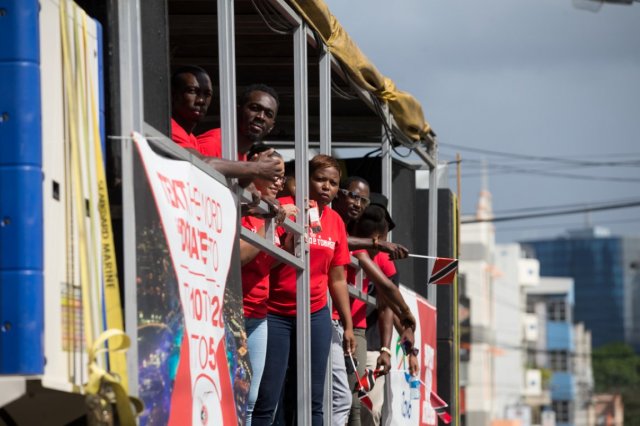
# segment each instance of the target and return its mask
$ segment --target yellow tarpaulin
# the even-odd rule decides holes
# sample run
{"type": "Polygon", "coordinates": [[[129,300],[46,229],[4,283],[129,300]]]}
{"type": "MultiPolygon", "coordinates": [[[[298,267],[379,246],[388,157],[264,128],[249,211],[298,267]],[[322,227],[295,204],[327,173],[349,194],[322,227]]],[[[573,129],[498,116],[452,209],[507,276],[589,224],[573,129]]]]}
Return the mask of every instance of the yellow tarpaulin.
{"type": "Polygon", "coordinates": [[[426,122],[421,105],[415,98],[408,93],[398,90],[392,80],[382,75],[363,53],[334,16],[330,12],[323,0],[289,0],[290,3],[313,29],[318,33],[332,54],[341,63],[351,79],[360,87],[372,93],[379,99],[387,103],[396,123],[402,132],[413,141],[425,140],[431,130],[430,125],[426,122]]]}

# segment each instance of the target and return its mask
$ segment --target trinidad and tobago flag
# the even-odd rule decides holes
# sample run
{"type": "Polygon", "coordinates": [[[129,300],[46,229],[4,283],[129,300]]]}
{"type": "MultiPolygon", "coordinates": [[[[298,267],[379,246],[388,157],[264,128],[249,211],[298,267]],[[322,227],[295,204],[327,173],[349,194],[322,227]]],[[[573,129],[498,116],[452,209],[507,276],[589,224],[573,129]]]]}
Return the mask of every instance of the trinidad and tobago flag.
{"type": "Polygon", "coordinates": [[[375,384],[375,380],[380,376],[382,372],[377,370],[373,370],[369,368],[366,368],[362,377],[359,377],[354,364],[354,371],[357,379],[354,390],[358,392],[358,397],[363,405],[372,411],[372,402],[368,394],[373,388],[375,384]]]}
{"type": "Polygon", "coordinates": [[[457,270],[458,264],[458,260],[450,258],[443,258],[439,257],[435,259],[435,261],[427,284],[452,284],[457,270]]]}
{"type": "Polygon", "coordinates": [[[435,393],[432,391],[430,394],[430,402],[432,407],[440,419],[442,421],[446,424],[449,424],[451,421],[451,417],[447,410],[448,404],[443,400],[435,393]]]}

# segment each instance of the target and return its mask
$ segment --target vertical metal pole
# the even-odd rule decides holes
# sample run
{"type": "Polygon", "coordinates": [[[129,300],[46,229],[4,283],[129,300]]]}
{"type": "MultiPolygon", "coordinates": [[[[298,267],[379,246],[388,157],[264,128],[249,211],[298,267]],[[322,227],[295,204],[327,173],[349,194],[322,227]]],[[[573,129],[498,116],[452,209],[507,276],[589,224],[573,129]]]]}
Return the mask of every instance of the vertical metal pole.
{"type": "MultiPolygon", "coordinates": [[[[389,213],[393,218],[392,187],[392,144],[391,135],[385,130],[391,127],[390,112],[387,104],[383,104],[383,109],[384,113],[383,120],[385,121],[387,128],[383,123],[382,130],[382,136],[381,179],[381,188],[382,194],[388,198],[388,209],[389,213]]],[[[388,232],[388,239],[392,241],[392,232],[388,232]]]]}
{"type": "MultiPolygon", "coordinates": [[[[437,167],[438,162],[437,153],[437,148],[434,148],[431,154],[434,164],[430,167],[429,176],[429,198],[428,221],[428,256],[437,256],[438,206],[438,190],[437,167]]],[[[437,285],[430,285],[428,288],[428,302],[437,308],[437,285]]],[[[429,259],[429,270],[431,271],[435,262],[433,259],[429,259]]]]}
{"type": "Polygon", "coordinates": [[[235,91],[236,87],[235,72],[235,38],[234,15],[234,0],[217,0],[218,26],[219,64],[220,92],[220,114],[221,122],[222,150],[223,158],[231,160],[237,160],[237,136],[236,113],[236,95],[235,91]]]}
{"type": "MultiPolygon", "coordinates": [[[[294,100],[295,114],[296,204],[300,212],[296,219],[306,234],[307,226],[308,180],[308,132],[307,57],[306,26],[303,22],[296,30],[294,34],[294,87],[295,91],[294,100]]],[[[302,425],[311,425],[311,379],[310,368],[311,364],[310,333],[310,298],[308,246],[305,242],[303,235],[298,241],[297,247],[298,253],[305,266],[303,270],[297,270],[296,323],[297,343],[297,424],[302,425]]]]}
{"type": "MultiPolygon", "coordinates": [[[[320,122],[320,154],[331,155],[331,124],[331,54],[326,45],[322,44],[317,48],[323,50],[319,61],[319,86],[320,108],[319,116],[320,122]]],[[[330,413],[332,404],[332,357],[330,351],[327,363],[327,372],[325,380],[324,405],[326,412],[330,413]]],[[[331,415],[324,415],[324,426],[330,426],[331,422],[331,415]]],[[[330,296],[328,296],[328,306],[331,310],[332,304],[330,296]]]]}
{"type": "Polygon", "coordinates": [[[331,113],[331,54],[326,46],[322,45],[317,47],[324,49],[319,61],[319,85],[320,107],[320,154],[331,155],[332,130],[331,113]]]}
{"type": "MultiPolygon", "coordinates": [[[[142,52],[140,28],[140,7],[139,0],[130,0],[125,2],[118,2],[120,85],[121,132],[125,136],[129,136],[134,131],[143,131],[143,97],[142,52]]],[[[132,139],[122,139],[122,182],[124,273],[125,327],[128,335],[134,343],[129,350],[127,356],[127,365],[129,380],[129,394],[138,395],[138,367],[137,334],[137,315],[136,256],[134,186],[133,160],[134,148],[132,139]]]]}

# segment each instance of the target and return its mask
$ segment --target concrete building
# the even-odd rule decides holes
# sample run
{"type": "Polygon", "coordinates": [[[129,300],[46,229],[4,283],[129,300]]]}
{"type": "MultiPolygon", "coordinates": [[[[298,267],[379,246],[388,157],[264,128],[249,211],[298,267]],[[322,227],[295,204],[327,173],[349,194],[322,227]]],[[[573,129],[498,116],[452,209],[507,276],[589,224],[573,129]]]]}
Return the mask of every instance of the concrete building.
{"type": "MultiPolygon", "coordinates": [[[[468,361],[460,361],[460,384],[466,399],[465,404],[465,413],[460,417],[463,424],[477,426],[489,426],[492,418],[495,391],[494,382],[494,349],[495,335],[492,292],[494,274],[495,232],[494,226],[489,221],[462,225],[459,273],[464,283],[464,295],[469,300],[470,344],[468,351],[468,361]]],[[[484,189],[480,195],[476,218],[492,218],[491,195],[484,189]]]]}
{"type": "Polygon", "coordinates": [[[591,333],[581,324],[573,325],[574,285],[572,278],[545,277],[540,279],[540,286],[527,288],[527,312],[536,315],[541,329],[544,323],[544,350],[534,349],[529,351],[529,362],[533,361],[536,367],[550,371],[551,408],[555,411],[556,426],[585,425],[593,424],[588,420],[593,417],[591,399],[593,388],[593,376],[591,366],[591,333]]]}
{"type": "Polygon", "coordinates": [[[494,382],[495,394],[493,411],[494,425],[497,420],[519,420],[522,426],[528,426],[537,422],[538,412],[551,401],[548,390],[543,389],[541,371],[527,360],[526,342],[536,342],[538,338],[538,325],[535,318],[526,313],[526,289],[539,285],[539,264],[537,259],[529,258],[519,244],[496,245],[495,260],[496,271],[493,284],[493,312],[495,320],[494,382]]]}

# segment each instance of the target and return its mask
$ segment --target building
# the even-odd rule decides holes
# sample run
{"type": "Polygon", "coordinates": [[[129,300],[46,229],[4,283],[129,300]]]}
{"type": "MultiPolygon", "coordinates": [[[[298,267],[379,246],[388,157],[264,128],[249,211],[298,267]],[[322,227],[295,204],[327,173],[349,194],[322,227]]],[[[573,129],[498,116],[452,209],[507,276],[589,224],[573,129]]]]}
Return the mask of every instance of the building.
{"type": "Polygon", "coordinates": [[[591,333],[581,324],[574,324],[574,284],[571,278],[548,277],[541,278],[539,286],[527,288],[527,312],[536,316],[540,329],[544,329],[540,336],[545,349],[541,350],[539,345],[528,350],[528,363],[551,373],[549,384],[551,395],[551,406],[554,412],[557,426],[562,426],[590,424],[589,419],[592,414],[591,400],[593,389],[593,376],[591,366],[591,333]]]}
{"type": "MultiPolygon", "coordinates": [[[[467,356],[460,363],[460,385],[466,399],[464,402],[465,412],[461,417],[462,424],[477,426],[489,426],[492,418],[495,391],[494,382],[494,349],[495,335],[493,305],[492,300],[493,291],[495,240],[495,228],[491,222],[478,222],[461,226],[461,239],[459,272],[464,289],[460,294],[468,305],[470,342],[468,348],[461,346],[462,350],[468,349],[467,356]]],[[[480,219],[492,217],[490,192],[483,190],[480,195],[476,217],[480,219]]]]}
{"type": "Polygon", "coordinates": [[[532,248],[541,265],[541,276],[562,276],[573,277],[575,284],[575,321],[584,323],[586,328],[591,330],[594,348],[612,342],[624,342],[633,346],[636,352],[640,352],[640,237],[629,237],[611,236],[606,229],[596,227],[569,232],[566,236],[548,240],[529,241],[524,244],[532,248]]]}
{"type": "Polygon", "coordinates": [[[495,395],[492,426],[496,425],[499,420],[519,420],[521,425],[538,424],[539,413],[544,406],[551,405],[550,392],[542,386],[542,371],[533,363],[528,362],[526,349],[528,342],[534,343],[539,339],[538,324],[535,317],[526,313],[526,289],[538,286],[540,280],[539,273],[539,264],[537,260],[529,257],[519,244],[496,245],[495,260],[496,271],[493,286],[493,312],[495,319],[494,383],[495,395]]]}

